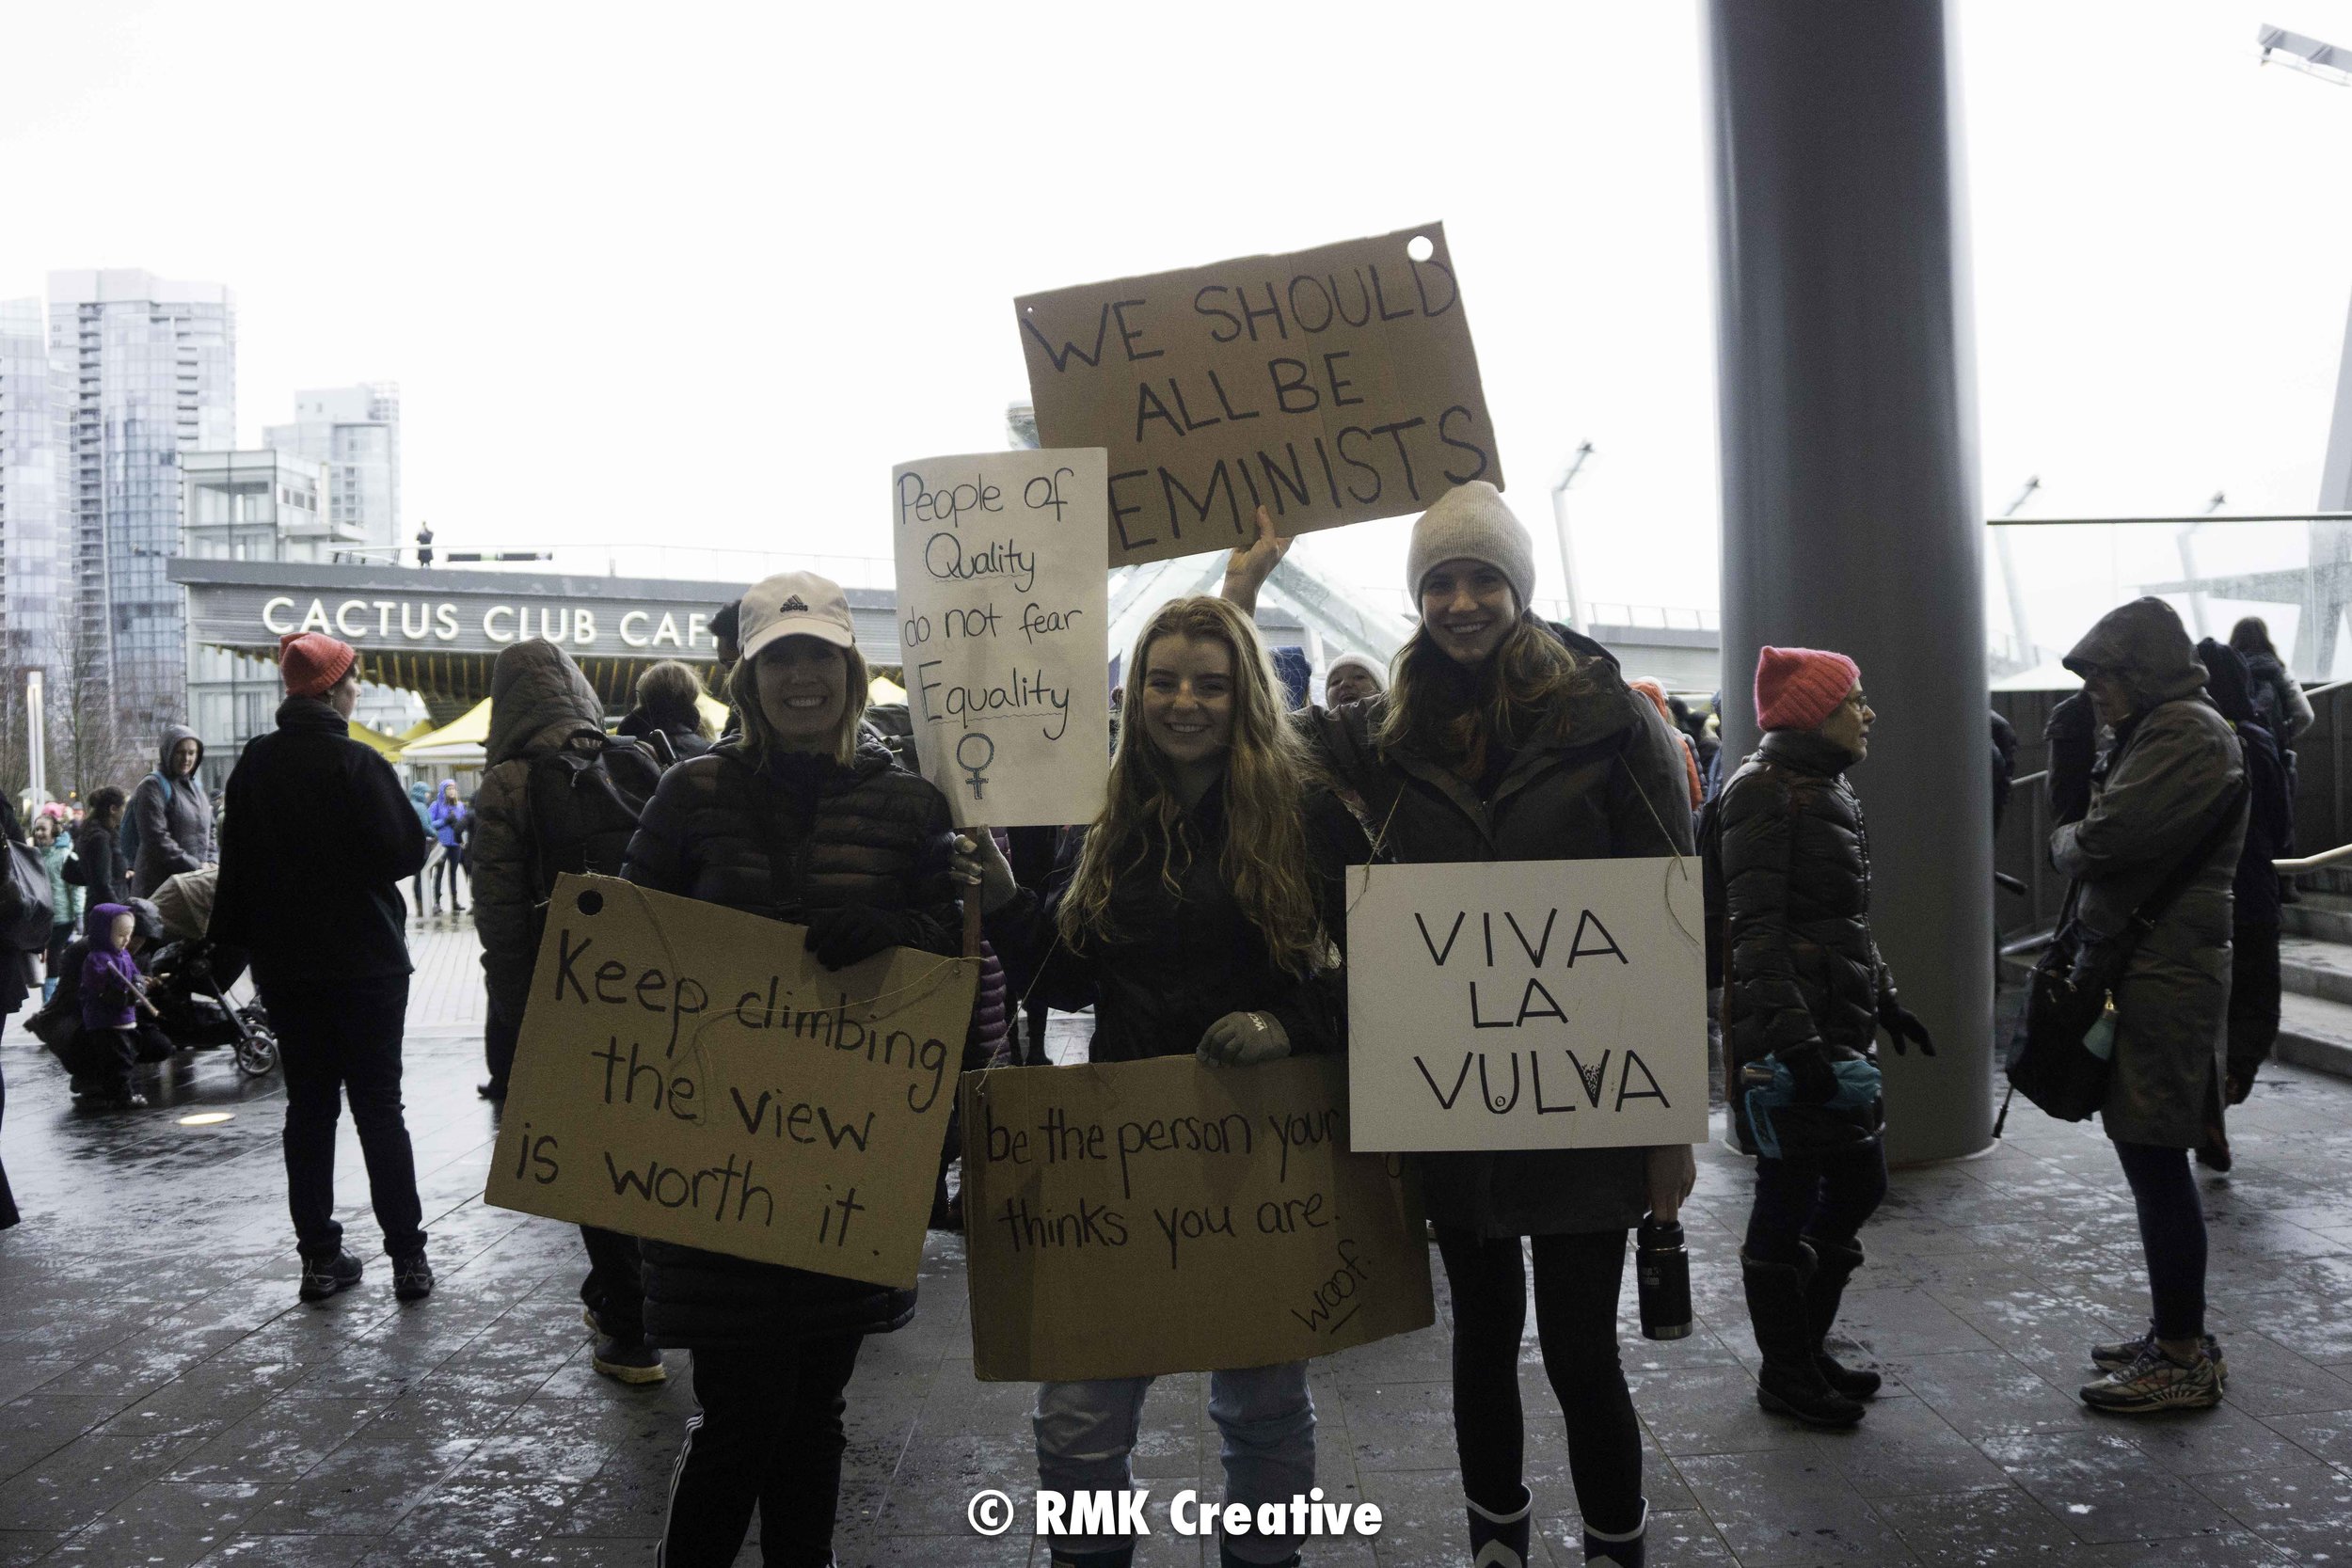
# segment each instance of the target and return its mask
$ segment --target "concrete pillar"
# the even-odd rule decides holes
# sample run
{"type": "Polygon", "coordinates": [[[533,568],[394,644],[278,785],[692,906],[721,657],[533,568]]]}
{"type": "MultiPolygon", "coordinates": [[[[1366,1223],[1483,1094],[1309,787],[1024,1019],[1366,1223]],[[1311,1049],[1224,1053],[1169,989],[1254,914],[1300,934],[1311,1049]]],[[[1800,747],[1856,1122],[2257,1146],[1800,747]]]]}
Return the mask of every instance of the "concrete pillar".
{"type": "Polygon", "coordinates": [[[1884,1050],[1890,1160],[1910,1164],[1969,1154],[1988,1145],[1993,1008],[1990,752],[1972,340],[1957,94],[1939,0],[1814,0],[1789,5],[1708,0],[1718,248],[1724,739],[1736,758],[1755,748],[1752,677],[1763,643],[1835,648],[1857,659],[1878,718],[1870,759],[1851,775],[1867,809],[1874,882],[1873,928],[1907,1003],[1936,1037],[1937,1057],[1884,1050]]]}

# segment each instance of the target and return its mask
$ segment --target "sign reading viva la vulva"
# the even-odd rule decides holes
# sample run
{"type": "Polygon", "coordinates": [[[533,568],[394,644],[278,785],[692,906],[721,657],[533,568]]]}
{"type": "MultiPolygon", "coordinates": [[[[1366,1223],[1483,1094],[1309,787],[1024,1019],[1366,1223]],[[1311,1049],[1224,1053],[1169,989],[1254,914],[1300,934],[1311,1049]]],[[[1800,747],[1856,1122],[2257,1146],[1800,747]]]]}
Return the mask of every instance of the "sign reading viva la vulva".
{"type": "Polygon", "coordinates": [[[1705,1141],[1708,1108],[1706,999],[1699,863],[1662,859],[1372,865],[1349,870],[1348,962],[1351,1146],[1359,1150],[1461,1150],[1638,1146],[1705,1141]]]}

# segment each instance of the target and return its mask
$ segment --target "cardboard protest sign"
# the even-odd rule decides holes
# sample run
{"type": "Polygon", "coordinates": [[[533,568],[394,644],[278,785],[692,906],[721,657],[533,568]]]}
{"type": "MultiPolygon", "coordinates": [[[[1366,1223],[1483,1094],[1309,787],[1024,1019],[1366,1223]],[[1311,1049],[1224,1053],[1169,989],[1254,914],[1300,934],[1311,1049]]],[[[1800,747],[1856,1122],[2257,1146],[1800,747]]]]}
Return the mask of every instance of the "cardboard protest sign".
{"type": "Polygon", "coordinates": [[[957,825],[1026,826],[1091,821],[1102,808],[1108,767],[1108,633],[1104,452],[1089,451],[1010,451],[900,464],[894,471],[894,528],[901,643],[914,734],[922,772],[948,797],[957,825]]]}
{"type": "Polygon", "coordinates": [[[1041,439],[1049,446],[1107,449],[1110,561],[1115,566],[1230,547],[1254,537],[1254,508],[1266,505],[1283,535],[1421,511],[1450,487],[1475,479],[1504,483],[1457,278],[1438,223],[1375,238],[1023,296],[1013,302],[1041,439]]]}
{"type": "Polygon", "coordinates": [[[1386,1150],[1554,1148],[1703,1142],[1707,1136],[1708,1078],[1702,894],[1697,861],[1686,858],[1375,865],[1348,870],[1349,1090],[1356,1148],[1386,1150]]]}
{"type": "Polygon", "coordinates": [[[1395,1160],[1349,1152],[1344,1072],[1336,1058],[1309,1056],[1244,1069],[1211,1068],[1189,1055],[1120,1064],[1006,1069],[966,1075],[961,1094],[975,1373],[983,1379],[1071,1380],[1260,1366],[1318,1355],[1431,1324],[1434,1312],[1424,1227],[1417,1196],[1395,1160]]]}
{"type": "Polygon", "coordinates": [[[599,877],[562,876],[552,895],[485,1199],[501,1207],[885,1285],[914,1284],[940,1149],[977,978],[978,962],[898,948],[838,971],[826,971],[803,951],[804,928],[599,877]]]}

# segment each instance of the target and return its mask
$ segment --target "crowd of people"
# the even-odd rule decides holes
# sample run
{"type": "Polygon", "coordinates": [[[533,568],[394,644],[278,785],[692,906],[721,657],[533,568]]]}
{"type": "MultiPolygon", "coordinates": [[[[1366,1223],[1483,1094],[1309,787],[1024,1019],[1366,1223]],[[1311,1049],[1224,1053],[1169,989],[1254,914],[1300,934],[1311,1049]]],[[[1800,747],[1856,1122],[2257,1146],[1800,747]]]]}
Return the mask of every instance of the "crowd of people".
{"type": "MultiPolygon", "coordinates": [[[[1740,1259],[1764,1409],[1820,1428],[1861,1422],[1882,1377],[1830,1354],[1836,1320],[1887,1181],[1879,1041],[1934,1053],[1872,937],[1867,822],[1848,771],[1867,760],[1876,716],[1855,660],[1833,650],[1762,648],[1753,680],[1758,750],[1727,765],[1716,720],[1625,673],[1607,647],[1534,614],[1533,541],[1493,486],[1473,481],[1444,495],[1414,524],[1406,570],[1418,621],[1394,659],[1333,658],[1317,702],[1258,636],[1254,599],[1286,547],[1263,515],[1215,595],[1172,600],[1149,618],[1126,660],[1102,815],[1059,830],[961,831],[906,753],[904,715],[868,709],[869,674],[842,589],[809,572],[767,578],[717,618],[725,734],[701,718],[702,676],[682,663],[649,669],[616,732],[589,679],[554,642],[518,641],[498,657],[481,788],[405,789],[385,759],[346,734],[358,683],[353,648],[321,632],[285,637],[278,728],[247,744],[223,797],[210,935],[244,954],[280,1042],[289,1104],[283,1143],[302,1299],[322,1302],[363,1278],[333,1214],[336,1123],[348,1100],[399,1299],[435,1289],[401,1097],[401,1038],[410,971],[400,882],[460,911],[469,879],[487,990],[485,1098],[502,1099],[554,878],[586,871],[801,926],[815,961],[837,969],[896,947],[959,953],[966,901],[980,904],[986,971],[964,1065],[1015,1062],[1016,1006],[1090,1011],[1095,1063],[1191,1054],[1219,1071],[1346,1049],[1347,865],[1695,856],[1734,1118],[1758,1160],[1740,1259]]],[[[2278,1026],[2279,881],[2269,863],[2292,840],[2290,746],[2311,711],[2255,623],[2198,645],[2159,599],[2114,610],[2066,657],[2086,689],[2051,717],[2049,863],[2073,880],[2066,916],[2084,954],[2130,935],[2110,989],[2111,1069],[2099,1110],[2137,1208],[2153,1308],[2145,1336],[2090,1347],[2085,1404],[2127,1416],[2219,1402],[2227,1372],[2205,1322],[2205,1231],[2189,1154],[2226,1163],[2225,1108],[2244,1099],[2278,1026]]],[[[1411,1159],[1452,1299],[1452,1399],[1469,1551],[1479,1564],[1523,1568],[1536,1526],[1518,1367],[1528,1311],[1562,1414],[1587,1561],[1644,1561],[1643,1443],[1616,1338],[1629,1230],[1675,1217],[1695,1177],[1690,1148],[1431,1153],[1411,1159]]],[[[828,1562],[850,1384],[864,1338],[910,1322],[915,1292],[586,1228],[582,1297],[596,1371],[631,1386],[663,1379],[662,1348],[691,1351],[696,1402],[674,1479],[661,1560],[677,1568],[733,1562],[755,1512],[769,1561],[828,1562]]],[[[33,828],[53,888],[52,981],[72,947],[83,1028],[117,1064],[140,1054],[142,891],[215,861],[214,806],[193,784],[201,742],[172,731],[151,777],[33,828]]],[[[1229,1503],[1283,1504],[1313,1484],[1317,1423],[1305,1362],[1212,1373],[1229,1503]]],[[[1033,1417],[1041,1488],[1127,1486],[1151,1378],[1044,1383],[1033,1417]]],[[[1132,1539],[1064,1534],[1050,1543],[1057,1568],[1124,1568],[1132,1539]]],[[[1301,1539],[1257,1533],[1220,1540],[1226,1564],[1296,1563],[1301,1539]]],[[[1994,732],[1996,784],[2014,759],[1994,732]]]]}

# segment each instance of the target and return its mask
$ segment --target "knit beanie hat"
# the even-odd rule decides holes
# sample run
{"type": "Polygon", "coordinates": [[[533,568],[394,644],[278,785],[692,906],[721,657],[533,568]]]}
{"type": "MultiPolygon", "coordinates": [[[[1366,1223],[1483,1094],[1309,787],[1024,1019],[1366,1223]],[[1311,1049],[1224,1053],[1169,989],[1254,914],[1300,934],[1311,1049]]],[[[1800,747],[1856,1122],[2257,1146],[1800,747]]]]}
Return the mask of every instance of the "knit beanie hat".
{"type": "Polygon", "coordinates": [[[1354,652],[1344,652],[1331,659],[1327,669],[1327,681],[1344,668],[1355,669],[1369,676],[1376,689],[1386,689],[1386,673],[1369,656],[1354,652]]]}
{"type": "Polygon", "coordinates": [[[1848,657],[1834,651],[1767,647],[1761,648],[1755,676],[1754,693],[1759,729],[1812,730],[1827,721],[1860,679],[1858,666],[1848,657]]]}
{"type": "Polygon", "coordinates": [[[1415,521],[1406,563],[1407,592],[1418,604],[1422,581],[1433,569],[1449,560],[1467,559],[1493,566],[1503,574],[1517,595],[1518,611],[1526,612],[1532,602],[1535,572],[1531,536],[1490,482],[1473,481],[1447,492],[1415,521]]]}
{"type": "Polygon", "coordinates": [[[349,644],[322,633],[297,632],[280,637],[280,667],[286,690],[290,696],[318,697],[338,683],[353,666],[357,651],[349,644]]]}

